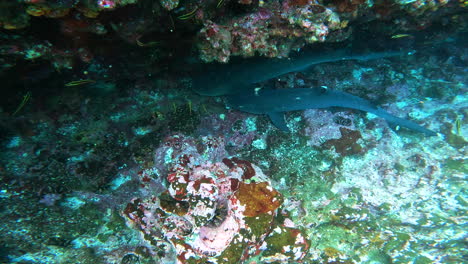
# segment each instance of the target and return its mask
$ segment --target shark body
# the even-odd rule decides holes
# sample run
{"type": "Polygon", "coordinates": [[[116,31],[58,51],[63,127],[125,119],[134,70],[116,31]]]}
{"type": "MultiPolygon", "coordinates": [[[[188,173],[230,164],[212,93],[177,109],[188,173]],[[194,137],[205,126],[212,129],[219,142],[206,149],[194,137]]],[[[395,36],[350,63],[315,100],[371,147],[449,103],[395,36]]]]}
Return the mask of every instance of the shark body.
{"type": "Polygon", "coordinates": [[[431,136],[438,135],[433,131],[425,128],[414,122],[394,116],[382,109],[374,106],[368,101],[359,97],[344,92],[319,89],[297,89],[263,90],[259,93],[255,93],[254,84],[288,73],[305,69],[310,66],[326,62],[333,62],[347,60],[355,60],[364,61],[388,57],[407,55],[409,52],[401,51],[373,52],[362,54],[356,54],[347,49],[339,49],[331,52],[321,53],[314,51],[305,51],[292,58],[286,59],[251,58],[228,64],[208,64],[202,69],[202,73],[193,78],[192,89],[200,95],[211,96],[227,96],[229,106],[238,110],[255,114],[267,114],[276,127],[284,131],[288,131],[284,118],[284,112],[317,108],[340,107],[356,109],[372,113],[383,118],[388,122],[403,127],[431,136]]]}
{"type": "Polygon", "coordinates": [[[354,53],[347,49],[340,49],[330,52],[304,51],[291,58],[283,59],[261,58],[249,58],[227,64],[215,63],[209,64],[204,66],[201,74],[194,76],[193,80],[192,89],[200,95],[211,96],[220,96],[236,94],[247,92],[253,89],[252,84],[268,80],[278,76],[292,72],[303,70],[313,65],[328,62],[333,62],[347,60],[352,60],[365,61],[387,57],[399,56],[407,54],[407,52],[399,51],[376,52],[363,54],[361,53],[354,53]]]}
{"type": "Polygon", "coordinates": [[[275,126],[284,131],[289,131],[284,119],[284,113],[290,111],[302,110],[316,108],[320,108],[339,107],[355,109],[371,113],[383,118],[390,123],[422,133],[428,136],[436,136],[437,132],[427,129],[412,121],[397,117],[380,108],[375,107],[368,101],[362,98],[344,92],[325,89],[305,88],[294,88],[292,89],[287,89],[267,90],[261,91],[257,94],[253,93],[248,93],[233,95],[227,97],[228,106],[238,110],[255,114],[264,114],[268,115],[275,126]]]}

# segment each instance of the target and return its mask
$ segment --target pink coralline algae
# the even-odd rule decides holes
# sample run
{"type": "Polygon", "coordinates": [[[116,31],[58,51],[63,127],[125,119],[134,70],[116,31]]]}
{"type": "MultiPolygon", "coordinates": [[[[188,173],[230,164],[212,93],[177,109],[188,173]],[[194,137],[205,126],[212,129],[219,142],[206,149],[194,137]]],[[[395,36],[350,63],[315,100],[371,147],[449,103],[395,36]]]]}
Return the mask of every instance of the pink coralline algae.
{"type": "Polygon", "coordinates": [[[353,123],[354,118],[353,116],[344,112],[333,113],[328,110],[309,109],[309,110],[304,111],[303,115],[306,122],[305,134],[309,137],[308,145],[313,146],[320,146],[329,140],[334,139],[340,139],[342,135],[339,128],[346,128],[352,130],[357,130],[353,123]]]}
{"type": "Polygon", "coordinates": [[[116,3],[114,1],[110,0],[98,0],[98,3],[97,3],[100,8],[107,9],[112,9],[116,7],[116,3]]]}
{"type": "MultiPolygon", "coordinates": [[[[178,161],[170,162],[171,166],[167,175],[168,189],[157,197],[149,195],[146,199],[135,198],[127,206],[124,212],[130,223],[139,229],[143,234],[145,239],[156,245],[162,240],[170,243],[179,263],[240,263],[252,256],[259,255],[263,263],[277,263],[300,262],[308,250],[308,243],[302,232],[284,215],[280,217],[278,208],[282,205],[282,195],[273,188],[267,176],[256,166],[247,161],[234,158],[225,158],[220,162],[213,163],[203,159],[202,155],[195,153],[183,136],[177,135],[182,143],[178,152],[183,154],[186,146],[189,154],[176,155],[178,161]]],[[[143,182],[151,182],[147,176],[141,178],[143,182]]],[[[166,152],[175,153],[169,150],[166,144],[166,152]]],[[[167,140],[174,141],[173,137],[167,140]]]]}
{"type": "Polygon", "coordinates": [[[299,6],[294,4],[295,1],[284,1],[282,7],[281,17],[289,22],[289,24],[299,26],[300,29],[306,32],[304,35],[306,41],[310,43],[318,41],[323,42],[328,34],[330,30],[334,30],[339,29],[342,25],[338,15],[331,10],[323,6],[315,4],[308,4],[303,6],[299,6]]]}
{"type": "MultiPolygon", "coordinates": [[[[202,117],[200,122],[201,124],[198,133],[202,135],[209,134],[208,138],[221,138],[224,144],[228,147],[230,151],[239,151],[247,148],[251,146],[253,141],[259,137],[258,133],[253,128],[249,128],[247,115],[245,113],[232,111],[225,114],[222,118],[218,115],[213,114],[202,117]]],[[[223,154],[223,156],[219,155],[218,156],[223,158],[230,155],[223,154]]],[[[224,145],[221,149],[225,151],[224,145]]]]}
{"type": "Polygon", "coordinates": [[[346,26],[346,23],[342,23],[337,14],[330,9],[324,6],[312,4],[302,5],[297,5],[293,0],[285,1],[281,4],[277,1],[270,1],[253,13],[229,21],[223,24],[217,24],[211,21],[205,21],[205,27],[200,31],[198,45],[201,53],[200,56],[205,62],[214,61],[227,62],[230,56],[237,55],[248,57],[256,54],[269,57],[286,57],[292,49],[300,48],[307,43],[322,42],[326,40],[331,31],[338,30],[346,26]]]}
{"type": "Polygon", "coordinates": [[[361,133],[354,123],[354,116],[345,112],[331,113],[330,111],[313,109],[309,109],[304,112],[304,117],[306,121],[307,125],[305,129],[305,133],[309,138],[308,145],[315,146],[326,149],[332,149],[337,153],[343,156],[358,154],[363,152],[362,139],[361,133]]]}
{"type": "Polygon", "coordinates": [[[173,10],[175,8],[179,5],[179,0],[160,0],[161,5],[167,10],[173,10]]]}

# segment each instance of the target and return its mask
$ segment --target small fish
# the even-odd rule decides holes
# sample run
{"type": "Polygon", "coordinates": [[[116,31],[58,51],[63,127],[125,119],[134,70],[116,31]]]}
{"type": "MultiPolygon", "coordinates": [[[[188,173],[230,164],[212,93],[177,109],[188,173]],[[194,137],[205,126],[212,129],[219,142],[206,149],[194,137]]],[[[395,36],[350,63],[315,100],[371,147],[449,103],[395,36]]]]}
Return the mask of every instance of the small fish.
{"type": "Polygon", "coordinates": [[[188,103],[189,111],[190,115],[192,115],[192,103],[189,99],[188,103]]]}
{"type": "Polygon", "coordinates": [[[159,44],[160,43],[156,41],[152,41],[145,43],[141,42],[140,39],[142,37],[138,37],[136,40],[137,45],[141,47],[151,47],[155,46],[159,44]]]}
{"type": "Polygon", "coordinates": [[[31,92],[28,91],[23,97],[23,99],[19,106],[17,108],[13,113],[12,116],[16,115],[24,106],[29,100],[31,96],[31,92]]]}
{"type": "Polygon", "coordinates": [[[192,18],[195,14],[198,9],[198,6],[196,7],[191,11],[190,12],[183,15],[178,16],[177,18],[181,20],[186,20],[192,18]]]}
{"type": "Polygon", "coordinates": [[[89,79],[85,79],[83,80],[72,81],[65,84],[66,87],[76,86],[85,84],[94,83],[97,81],[89,79]]]}
{"type": "Polygon", "coordinates": [[[412,35],[408,34],[395,34],[397,35],[393,35],[391,38],[391,39],[395,39],[409,37],[413,37],[412,35]]]}

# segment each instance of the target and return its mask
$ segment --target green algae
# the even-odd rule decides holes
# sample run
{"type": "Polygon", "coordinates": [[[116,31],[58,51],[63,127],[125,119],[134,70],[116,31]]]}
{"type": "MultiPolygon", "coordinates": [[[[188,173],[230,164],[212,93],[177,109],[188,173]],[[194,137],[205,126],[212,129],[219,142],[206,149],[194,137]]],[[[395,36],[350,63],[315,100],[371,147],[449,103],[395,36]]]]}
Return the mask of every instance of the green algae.
{"type": "Polygon", "coordinates": [[[368,260],[363,262],[363,264],[391,264],[393,263],[391,257],[382,251],[383,250],[376,249],[372,250],[370,250],[368,256],[368,260]]]}
{"type": "Polygon", "coordinates": [[[246,217],[245,219],[245,223],[249,226],[250,230],[250,232],[249,236],[259,238],[266,233],[270,228],[273,221],[273,216],[267,213],[263,213],[258,215],[254,217],[246,217]]]}
{"type": "Polygon", "coordinates": [[[308,244],[307,240],[302,243],[297,243],[297,237],[302,235],[302,231],[298,229],[294,228],[290,228],[281,226],[276,226],[269,235],[265,238],[264,243],[266,243],[267,247],[262,253],[262,258],[267,258],[275,256],[278,254],[286,255],[289,260],[295,260],[295,252],[300,252],[304,254],[308,251],[308,244]]]}
{"type": "MultiPolygon", "coordinates": [[[[220,256],[216,258],[216,259],[218,263],[227,264],[234,264],[239,263],[239,262],[242,257],[245,250],[248,245],[248,243],[243,241],[239,243],[233,243],[225,250],[223,252],[220,256]]],[[[240,239],[240,234],[233,238],[236,239],[240,239]]]]}
{"type": "Polygon", "coordinates": [[[446,139],[447,143],[454,147],[459,149],[467,145],[468,142],[462,137],[462,136],[450,133],[447,133],[446,135],[446,139]]]}
{"type": "Polygon", "coordinates": [[[416,264],[428,264],[435,263],[432,260],[424,256],[420,256],[415,259],[413,263],[416,264]]]}
{"type": "MultiPolygon", "coordinates": [[[[423,234],[429,237],[433,227],[440,228],[444,227],[449,229],[448,224],[455,228],[456,224],[446,217],[433,213],[423,222],[419,222],[419,226],[430,226],[431,228],[420,228],[403,223],[397,215],[393,214],[390,205],[385,203],[378,207],[373,208],[372,213],[368,208],[362,207],[362,196],[359,189],[353,188],[345,200],[333,195],[325,196],[329,199],[334,199],[322,207],[315,207],[311,205],[304,205],[308,214],[302,217],[293,216],[293,222],[305,222],[316,226],[306,231],[314,249],[322,253],[319,257],[324,261],[335,259],[345,263],[351,260],[364,263],[414,263],[414,261],[422,261],[426,258],[420,256],[418,252],[422,251],[422,245],[429,245],[435,242],[419,236],[423,234]]],[[[318,195],[307,192],[300,192],[298,188],[296,193],[297,199],[310,200],[318,195]]],[[[454,242],[454,247],[460,248],[461,245],[454,242]]],[[[289,198],[286,194],[285,200],[289,198]]]]}
{"type": "Polygon", "coordinates": [[[446,159],[444,163],[446,169],[453,170],[461,173],[468,174],[468,164],[466,160],[461,158],[459,159],[449,158],[451,159],[446,159]]]}
{"type": "Polygon", "coordinates": [[[110,215],[109,220],[106,224],[106,226],[109,230],[113,231],[120,230],[127,227],[126,226],[125,219],[115,210],[114,209],[111,213],[111,217],[110,215]]]}

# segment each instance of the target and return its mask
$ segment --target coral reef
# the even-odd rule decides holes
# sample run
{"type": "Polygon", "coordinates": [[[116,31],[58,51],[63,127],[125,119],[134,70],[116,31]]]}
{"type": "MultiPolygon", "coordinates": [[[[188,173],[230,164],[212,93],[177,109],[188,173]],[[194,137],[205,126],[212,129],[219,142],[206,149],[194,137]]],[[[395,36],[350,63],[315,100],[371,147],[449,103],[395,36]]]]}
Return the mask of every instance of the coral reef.
{"type": "Polygon", "coordinates": [[[466,68],[468,64],[466,1],[377,1],[343,0],[317,1],[288,0],[257,1],[241,0],[209,1],[133,0],[0,0],[0,78],[2,85],[0,118],[0,263],[142,263],[433,263],[466,263],[467,183],[468,97],[466,68]],[[440,136],[427,138],[407,130],[399,129],[372,115],[345,109],[316,109],[286,113],[285,120],[292,133],[285,133],[275,128],[266,116],[248,114],[227,109],[223,98],[199,96],[191,91],[191,79],[200,67],[199,60],[223,62],[251,56],[284,57],[307,43],[320,54],[336,48],[362,52],[400,47],[411,52],[404,56],[364,61],[342,61],[318,64],[300,73],[292,73],[255,84],[258,89],[278,89],[320,87],[344,91],[366,99],[396,116],[411,120],[438,132],[440,136]]]}
{"type": "Polygon", "coordinates": [[[287,57],[291,50],[298,50],[307,44],[319,42],[337,42],[350,38],[354,29],[353,22],[365,17],[371,27],[373,20],[377,26],[381,24],[379,20],[385,21],[391,17],[398,17],[392,27],[382,27],[378,29],[389,36],[396,34],[411,31],[419,31],[428,27],[432,20],[439,19],[446,14],[462,11],[455,1],[428,1],[408,1],[391,4],[387,1],[382,1],[371,4],[364,1],[358,1],[338,0],[327,3],[323,2],[287,0],[289,1],[267,1],[247,14],[218,22],[206,18],[202,20],[204,27],[199,31],[197,44],[201,59],[208,62],[214,61],[227,62],[231,56],[237,56],[250,57],[256,55],[271,57],[287,57]]]}
{"type": "Polygon", "coordinates": [[[320,5],[298,5],[293,1],[285,1],[281,4],[276,1],[269,1],[256,12],[233,20],[226,24],[219,25],[211,21],[206,21],[198,36],[199,40],[198,45],[201,55],[202,60],[207,61],[216,61],[227,62],[230,56],[242,56],[249,57],[257,54],[269,57],[287,57],[291,49],[299,49],[306,43],[321,42],[325,41],[329,31],[335,31],[346,27],[346,23],[341,23],[338,15],[330,9],[320,5]]]}
{"type": "Polygon", "coordinates": [[[20,1],[9,1],[8,4],[2,2],[2,6],[5,10],[0,17],[0,24],[2,24],[5,29],[18,29],[27,27],[29,21],[28,16],[39,17],[43,16],[50,18],[61,18],[67,16],[70,12],[77,11],[87,17],[92,18],[96,18],[102,10],[110,10],[130,4],[134,4],[138,2],[138,0],[101,0],[91,1],[69,0],[52,1],[50,0],[22,0],[20,1]]]}
{"type": "MultiPolygon", "coordinates": [[[[169,167],[167,176],[168,190],[157,197],[151,195],[145,199],[135,198],[129,203],[124,211],[130,223],[142,231],[144,237],[154,243],[161,239],[170,241],[180,263],[204,263],[208,262],[227,263],[237,263],[260,253],[265,263],[278,262],[299,261],[306,255],[309,246],[303,234],[291,222],[286,227],[277,213],[282,203],[282,197],[271,185],[269,180],[258,167],[246,161],[235,158],[225,158],[220,162],[212,163],[196,150],[193,140],[182,135],[167,137],[163,147],[156,150],[156,164],[160,164],[164,156],[164,164],[169,167]]],[[[151,181],[143,176],[143,182],[151,181]]]]}
{"type": "Polygon", "coordinates": [[[442,48],[422,50],[413,56],[362,62],[344,62],[315,65],[312,70],[283,76],[258,85],[286,89],[292,87],[324,86],[344,90],[370,100],[393,114],[415,120],[441,133],[443,137],[424,138],[410,131],[392,130],[388,124],[369,115],[344,109],[324,109],[290,113],[285,116],[292,133],[284,133],[274,128],[266,117],[255,116],[226,109],[221,99],[199,97],[188,92],[189,83],[177,69],[173,76],[160,73],[152,80],[137,64],[108,67],[93,62],[88,77],[126,75],[127,69],[135,79],[124,81],[101,80],[91,83],[63,88],[64,79],[50,80],[31,86],[30,93],[8,93],[2,100],[11,100],[0,112],[1,123],[0,198],[2,202],[0,236],[2,243],[0,263],[173,263],[177,260],[198,263],[230,257],[249,263],[271,263],[396,262],[400,263],[463,262],[465,254],[466,168],[467,108],[465,67],[467,59],[466,47],[444,42],[442,48]],[[242,235],[247,241],[235,239],[242,235]]]}
{"type": "MultiPolygon", "coordinates": [[[[7,63],[13,65],[18,61],[31,59],[28,57],[10,57],[19,53],[34,52],[34,57],[53,62],[57,70],[73,68],[73,57],[79,57],[82,63],[91,63],[97,50],[100,52],[108,47],[108,42],[113,40],[113,44],[123,41],[139,47],[152,47],[161,51],[152,59],[159,60],[172,55],[160,52],[175,43],[187,42],[187,46],[192,45],[198,49],[200,59],[205,62],[228,62],[231,56],[250,57],[256,55],[271,57],[287,57],[291,50],[297,50],[308,44],[326,42],[339,42],[350,38],[357,27],[379,27],[380,33],[388,37],[397,36],[405,36],[406,32],[414,33],[425,29],[441,20],[450,20],[455,24],[464,25],[462,12],[466,5],[454,1],[378,1],[372,4],[364,1],[337,0],[326,2],[288,0],[284,1],[220,1],[216,3],[209,1],[183,1],[163,0],[154,2],[139,0],[63,0],[59,1],[45,0],[26,0],[22,1],[1,1],[0,26],[9,31],[4,33],[12,38],[2,40],[3,56],[7,55],[7,63]],[[52,37],[26,33],[31,24],[35,27],[49,27],[48,30],[55,30],[53,25],[61,24],[62,30],[52,37]],[[392,26],[384,24],[391,18],[392,26]],[[59,45],[65,40],[68,45],[59,45]],[[44,26],[36,26],[38,21],[44,26]],[[362,26],[360,20],[366,20],[362,26]],[[46,24],[42,18],[49,20],[46,24]],[[44,45],[49,48],[44,50],[44,45]]],[[[123,42],[113,48],[123,52],[126,48],[123,42]]]]}

